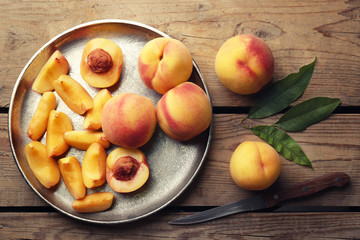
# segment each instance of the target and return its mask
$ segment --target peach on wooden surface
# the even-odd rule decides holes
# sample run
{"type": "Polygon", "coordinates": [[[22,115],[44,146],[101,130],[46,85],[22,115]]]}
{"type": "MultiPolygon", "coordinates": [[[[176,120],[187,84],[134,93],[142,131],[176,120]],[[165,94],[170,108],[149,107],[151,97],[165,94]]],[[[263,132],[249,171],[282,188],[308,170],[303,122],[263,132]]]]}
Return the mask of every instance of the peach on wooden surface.
{"type": "Polygon", "coordinates": [[[190,139],[198,135],[207,129],[211,123],[212,117],[212,109],[210,101],[204,90],[197,85],[191,82],[185,82],[170,90],[162,96],[157,105],[156,110],[158,122],[162,130],[170,137],[176,140],[185,141],[190,139]]]}
{"type": "Polygon", "coordinates": [[[44,92],[31,119],[27,129],[27,134],[29,138],[33,140],[37,140],[41,138],[44,134],[46,131],[49,115],[51,110],[55,110],[56,106],[56,98],[54,93],[52,92],[44,92]]]}
{"type": "Polygon", "coordinates": [[[60,178],[60,171],[57,162],[51,157],[47,155],[46,147],[41,143],[37,141],[32,141],[25,146],[25,153],[27,161],[31,170],[37,179],[44,187],[49,188],[53,187],[59,182],[60,178]]]}
{"type": "Polygon", "coordinates": [[[174,87],[188,80],[192,72],[193,66],[192,58],[190,53],[186,46],[181,42],[175,39],[164,37],[159,37],[147,42],[140,52],[138,59],[138,69],[141,79],[148,88],[153,89],[159,93],[162,94],[174,87]]]}
{"type": "Polygon", "coordinates": [[[112,189],[117,192],[123,193],[127,193],[132,192],[138,189],[143,186],[149,177],[149,169],[146,158],[143,152],[139,149],[131,148],[118,147],[111,152],[107,158],[106,165],[106,176],[107,182],[112,189]]]}
{"type": "Polygon", "coordinates": [[[63,56],[59,50],[56,50],[50,57],[44,65],[35,79],[33,84],[32,86],[32,90],[39,93],[43,93],[45,92],[54,90],[53,83],[61,74],[67,74],[69,70],[69,64],[65,57],[63,56]]]}
{"type": "Polygon", "coordinates": [[[275,149],[267,143],[263,142],[249,141],[245,141],[238,146],[233,153],[230,162],[230,173],[232,178],[236,184],[242,188],[249,190],[263,190],[271,186],[276,180],[279,177],[281,169],[281,163],[279,155],[275,149]]]}
{"type": "Polygon", "coordinates": [[[101,128],[101,119],[103,108],[105,104],[112,96],[110,92],[106,89],[101,89],[95,96],[93,100],[94,104],[93,108],[86,112],[86,113],[83,124],[83,128],[89,130],[97,130],[101,128]]]}
{"type": "Polygon", "coordinates": [[[274,59],[271,50],[263,40],[253,35],[241,34],[226,40],[217,52],[215,63],[215,68],[217,76],[224,86],[235,93],[244,95],[256,93],[266,84],[271,80],[274,72],[274,59]]]}
{"type": "Polygon", "coordinates": [[[83,182],[82,175],[82,169],[80,164],[76,157],[72,156],[71,156],[59,159],[58,163],[59,165],[61,175],[65,184],[67,188],[71,194],[75,199],[80,199],[84,197],[85,197],[87,189],[86,188],[83,182]]]}
{"type": "Polygon", "coordinates": [[[109,87],[113,85],[119,80],[123,63],[123,54],[121,48],[117,44],[112,41],[108,39],[100,38],[96,38],[89,41],[84,48],[80,64],[80,72],[83,79],[90,85],[94,87],[100,88],[104,88],[109,87]]]}
{"type": "Polygon", "coordinates": [[[69,147],[69,146],[65,141],[63,136],[66,131],[70,131],[73,130],[72,124],[70,118],[64,113],[60,111],[52,110],[51,110],[48,121],[47,125],[46,144],[46,148],[47,152],[50,157],[58,156],[64,153],[69,147]]]}
{"type": "Polygon", "coordinates": [[[75,200],[72,204],[73,209],[81,213],[91,213],[104,211],[108,209],[112,206],[114,198],[113,194],[109,192],[96,192],[86,195],[84,198],[75,200]]]}
{"type": "Polygon", "coordinates": [[[99,131],[83,130],[71,130],[73,131],[68,131],[64,133],[64,139],[67,144],[80,150],[87,150],[89,146],[93,143],[97,143],[101,144],[104,148],[108,148],[110,145],[110,143],[106,138],[104,133],[99,131]]]}
{"type": "Polygon", "coordinates": [[[83,114],[87,111],[93,107],[93,99],[82,85],[75,80],[71,77],[67,75],[61,75],[58,79],[53,82],[54,87],[56,92],[68,107],[73,111],[78,114],[83,114]]]}
{"type": "Polygon", "coordinates": [[[112,143],[123,147],[134,148],[140,147],[150,140],[155,130],[156,124],[156,118],[155,107],[152,101],[147,97],[132,93],[123,93],[109,99],[103,108],[102,119],[102,129],[107,139],[112,143]]]}
{"type": "Polygon", "coordinates": [[[88,188],[92,188],[97,187],[103,185],[106,181],[106,162],[107,154],[104,148],[101,144],[97,143],[93,143],[88,148],[83,159],[82,166],[82,175],[84,184],[88,188]]]}

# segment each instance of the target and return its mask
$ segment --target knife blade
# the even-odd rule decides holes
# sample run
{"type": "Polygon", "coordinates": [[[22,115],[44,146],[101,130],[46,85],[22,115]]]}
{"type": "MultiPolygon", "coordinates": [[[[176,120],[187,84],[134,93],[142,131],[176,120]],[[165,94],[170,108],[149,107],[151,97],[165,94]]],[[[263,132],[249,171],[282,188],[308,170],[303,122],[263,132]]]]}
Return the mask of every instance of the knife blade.
{"type": "Polygon", "coordinates": [[[341,187],[350,181],[350,177],[348,174],[340,172],[336,172],[315,178],[293,186],[285,190],[281,190],[263,195],[258,195],[242,200],[225,205],[217,207],[185,217],[168,222],[174,225],[182,225],[195,224],[215,219],[242,212],[246,212],[264,209],[273,207],[279,203],[286,200],[302,197],[314,194],[330,187],[341,187]]]}

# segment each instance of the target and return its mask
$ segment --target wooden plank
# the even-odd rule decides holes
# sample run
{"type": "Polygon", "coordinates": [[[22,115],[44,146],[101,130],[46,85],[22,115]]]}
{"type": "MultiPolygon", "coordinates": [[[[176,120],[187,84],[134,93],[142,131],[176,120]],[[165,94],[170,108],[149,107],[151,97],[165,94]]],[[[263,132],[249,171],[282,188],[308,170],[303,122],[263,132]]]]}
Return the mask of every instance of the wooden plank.
{"type": "MultiPolygon", "coordinates": [[[[327,194],[321,194],[296,201],[290,201],[283,205],[314,206],[359,206],[360,188],[360,142],[360,114],[337,114],[320,123],[312,126],[303,132],[290,134],[300,145],[313,163],[313,169],[297,165],[282,158],[282,164],[283,168],[279,179],[271,189],[288,187],[293,184],[312,178],[336,171],[344,171],[352,177],[351,184],[343,189],[332,189],[325,192],[327,194]]],[[[251,196],[254,192],[246,191],[239,188],[234,184],[230,176],[228,167],[231,154],[240,142],[247,140],[261,140],[242,126],[253,126],[259,124],[273,124],[279,116],[274,117],[264,120],[247,120],[241,125],[240,121],[245,116],[241,114],[215,114],[214,119],[214,126],[213,139],[208,156],[201,170],[188,190],[175,201],[173,205],[190,206],[212,206],[224,204],[251,196]]],[[[0,192],[7,194],[0,194],[0,206],[41,206],[45,205],[32,191],[25,182],[17,168],[11,154],[7,133],[7,114],[0,114],[0,153],[1,157],[0,166],[0,177],[1,181],[0,192]]]]}
{"type": "Polygon", "coordinates": [[[0,44],[2,53],[0,61],[0,73],[2,77],[0,83],[0,107],[8,107],[12,90],[16,80],[23,68],[35,52],[49,40],[64,31],[76,25],[93,20],[109,18],[133,20],[153,26],[186,44],[201,70],[208,85],[214,106],[249,106],[253,104],[255,96],[239,96],[225,89],[218,80],[214,68],[214,62],[217,50],[226,39],[241,33],[252,33],[264,39],[272,49],[275,59],[275,67],[274,82],[298,70],[302,65],[310,63],[316,57],[318,58],[313,78],[302,99],[325,94],[330,97],[342,98],[342,105],[360,106],[359,70],[360,51],[358,14],[359,1],[332,1],[328,2],[305,0],[307,1],[286,2],[279,0],[270,1],[262,0],[255,3],[251,0],[237,1],[214,1],[186,0],[174,3],[170,1],[151,1],[137,0],[125,2],[119,0],[97,3],[87,0],[76,3],[59,1],[25,1],[19,4],[10,0],[1,0],[0,44]],[[49,15],[48,9],[53,9],[49,15]]]}
{"type": "Polygon", "coordinates": [[[127,224],[117,225],[91,225],[76,221],[58,213],[29,213],[19,212],[15,213],[3,212],[0,215],[0,235],[1,239],[50,239],[58,238],[65,239],[107,239],[111,238],[116,239],[144,239],[144,235],[148,239],[305,239],[358,239],[360,236],[360,213],[327,213],[247,213],[235,215],[209,222],[205,224],[201,224],[186,226],[175,226],[167,224],[167,222],[189,214],[190,213],[166,213],[156,214],[145,219],[127,224]]]}

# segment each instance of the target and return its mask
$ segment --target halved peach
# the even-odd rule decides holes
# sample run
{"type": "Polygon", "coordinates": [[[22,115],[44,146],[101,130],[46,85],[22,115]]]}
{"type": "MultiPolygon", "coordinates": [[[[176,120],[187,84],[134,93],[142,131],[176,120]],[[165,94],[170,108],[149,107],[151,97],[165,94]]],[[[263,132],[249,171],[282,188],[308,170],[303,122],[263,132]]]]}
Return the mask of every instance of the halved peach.
{"type": "Polygon", "coordinates": [[[75,80],[71,77],[67,75],[62,75],[57,79],[53,83],[55,90],[60,97],[69,108],[76,113],[81,115],[85,113],[85,112],[93,107],[93,99],[82,85],[75,80]]]}
{"type": "Polygon", "coordinates": [[[27,134],[29,138],[33,140],[37,140],[42,137],[45,132],[46,132],[47,124],[49,116],[51,110],[55,110],[56,106],[56,98],[54,93],[52,92],[44,92],[37,107],[33,116],[28,126],[27,130],[27,134]]]}
{"type": "Polygon", "coordinates": [[[108,192],[97,192],[85,196],[84,198],[75,200],[72,204],[73,209],[79,212],[84,213],[91,213],[104,211],[110,208],[111,207],[113,202],[114,196],[112,193],[108,192]]]}
{"type": "Polygon", "coordinates": [[[32,86],[32,90],[39,93],[43,93],[47,91],[51,91],[54,90],[53,83],[61,74],[67,74],[69,70],[69,64],[65,57],[63,56],[59,50],[56,50],[50,57],[40,71],[35,80],[32,86]]]}
{"type": "Polygon", "coordinates": [[[108,148],[110,146],[110,142],[106,139],[105,135],[103,132],[86,130],[80,130],[76,131],[72,130],[74,131],[68,131],[64,133],[64,139],[67,144],[80,150],[87,150],[89,146],[93,143],[97,143],[101,144],[104,148],[108,148]]]}
{"type": "Polygon", "coordinates": [[[113,150],[109,155],[106,161],[106,179],[111,188],[115,191],[121,193],[125,193],[132,192],[138,189],[143,186],[149,177],[149,169],[146,158],[143,152],[138,149],[120,147],[113,150]]]}
{"type": "Polygon", "coordinates": [[[58,162],[61,174],[62,177],[67,188],[71,194],[75,199],[80,199],[86,196],[86,188],[83,182],[82,175],[81,165],[80,164],[76,157],[72,156],[68,156],[70,157],[61,158],[58,162]]]}
{"type": "Polygon", "coordinates": [[[80,64],[80,72],[83,79],[90,85],[94,87],[100,88],[104,88],[109,87],[115,84],[119,79],[121,72],[123,61],[123,54],[121,48],[117,44],[110,40],[102,38],[96,38],[89,41],[84,48],[80,64]]]}
{"type": "Polygon", "coordinates": [[[59,111],[53,110],[52,110],[49,115],[48,124],[47,123],[46,145],[46,149],[49,157],[59,156],[60,155],[64,153],[69,147],[69,146],[65,141],[63,136],[66,131],[70,131],[73,130],[72,124],[70,118],[64,113],[59,111]]]}
{"type": "Polygon", "coordinates": [[[53,187],[59,182],[60,178],[60,171],[57,162],[51,157],[47,155],[46,147],[40,142],[36,141],[33,141],[25,146],[25,153],[27,161],[31,170],[34,174],[37,179],[44,187],[49,188],[53,187]]]}
{"type": "Polygon", "coordinates": [[[88,111],[87,111],[83,124],[83,128],[89,130],[97,130],[101,128],[102,127],[101,120],[103,108],[105,104],[112,96],[110,92],[106,89],[101,89],[95,96],[93,100],[94,104],[93,108],[88,111]]]}
{"type": "Polygon", "coordinates": [[[82,173],[84,185],[88,188],[92,188],[97,187],[103,185],[106,181],[106,162],[107,154],[103,146],[98,143],[94,143],[89,146],[86,152],[82,164],[82,173]]]}

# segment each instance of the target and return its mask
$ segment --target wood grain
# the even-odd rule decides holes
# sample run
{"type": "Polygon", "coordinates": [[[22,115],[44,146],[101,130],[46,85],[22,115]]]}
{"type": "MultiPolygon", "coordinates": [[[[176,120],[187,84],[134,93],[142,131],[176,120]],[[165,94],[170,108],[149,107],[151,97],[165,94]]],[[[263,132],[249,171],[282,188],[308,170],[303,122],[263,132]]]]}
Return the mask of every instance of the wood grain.
{"type": "Polygon", "coordinates": [[[168,221],[188,215],[190,213],[169,213],[163,212],[149,217],[140,221],[122,225],[107,226],[97,225],[91,225],[76,221],[58,213],[0,213],[0,238],[5,239],[108,239],[145,239],[169,239],[258,239],[305,239],[358,239],[360,235],[360,227],[358,223],[360,220],[360,213],[328,213],[249,213],[239,214],[220,219],[203,224],[187,226],[175,226],[167,224],[168,221]]]}
{"type": "Polygon", "coordinates": [[[108,18],[132,20],[144,23],[154,27],[185,43],[201,70],[208,85],[214,106],[249,106],[253,104],[255,96],[239,96],[225,89],[218,80],[213,67],[217,50],[226,39],[241,33],[252,33],[264,39],[272,49],[275,59],[275,67],[274,82],[298,70],[302,65],[308,64],[317,56],[317,62],[311,83],[301,100],[320,95],[341,98],[343,106],[360,106],[360,100],[359,71],[360,73],[359,0],[345,1],[287,1],[285,4],[283,0],[264,1],[217,1],[185,0],[180,2],[164,1],[148,1],[138,0],[125,2],[118,0],[100,3],[90,0],[76,2],[70,1],[23,1],[1,0],[0,44],[2,55],[0,59],[0,72],[1,76],[0,87],[0,108],[9,106],[12,89],[22,69],[37,50],[52,38],[71,27],[88,21],[108,18]],[[47,13],[51,8],[51,14],[47,13]]]}
{"type": "MultiPolygon", "coordinates": [[[[360,157],[360,115],[354,114],[337,114],[322,122],[312,126],[303,132],[290,134],[298,142],[313,164],[313,169],[301,166],[282,158],[282,171],[278,180],[270,190],[287,188],[294,184],[332,172],[345,172],[351,176],[351,184],[343,189],[332,189],[326,190],[326,194],[322,194],[297,200],[292,200],[282,205],[307,206],[352,206],[358,206],[358,200],[360,196],[360,157]]],[[[269,124],[274,122],[279,116],[264,120],[251,121],[247,120],[241,125],[240,121],[245,116],[241,114],[215,114],[214,119],[214,125],[213,138],[207,158],[199,174],[189,188],[172,204],[182,206],[214,206],[224,204],[251,196],[256,193],[240,189],[235,185],[230,176],[228,167],[230,158],[235,148],[242,142],[246,140],[260,140],[248,130],[244,129],[243,126],[252,126],[256,124],[269,124]]],[[[0,163],[0,192],[7,192],[0,195],[0,206],[46,206],[27,184],[18,170],[11,154],[7,133],[7,123],[6,114],[0,114],[0,152],[2,159],[0,163]]]]}

